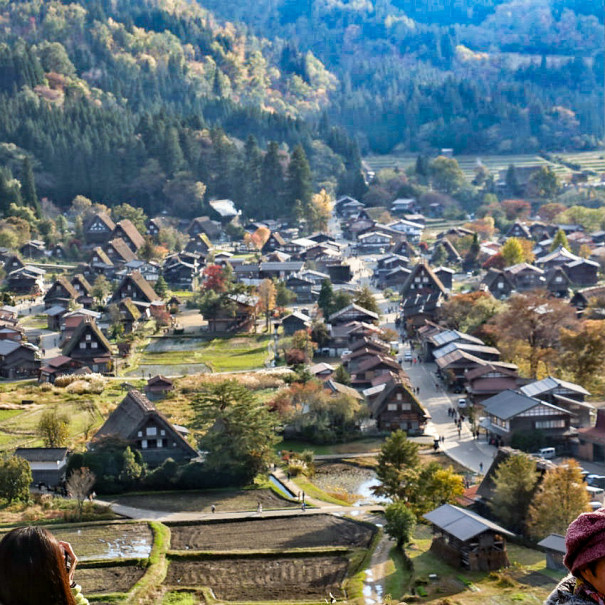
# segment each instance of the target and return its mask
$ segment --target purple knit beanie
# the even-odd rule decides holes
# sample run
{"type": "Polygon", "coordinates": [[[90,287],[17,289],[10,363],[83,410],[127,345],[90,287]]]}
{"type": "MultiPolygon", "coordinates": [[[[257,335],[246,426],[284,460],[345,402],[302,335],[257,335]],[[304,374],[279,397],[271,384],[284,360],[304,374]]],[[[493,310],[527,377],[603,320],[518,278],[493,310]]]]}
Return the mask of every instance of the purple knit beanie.
{"type": "Polygon", "coordinates": [[[605,508],[601,508],[596,511],[581,514],[572,522],[568,528],[566,536],[566,554],[564,560],[565,566],[575,575],[577,570],[592,562],[605,557],[605,508]]]}

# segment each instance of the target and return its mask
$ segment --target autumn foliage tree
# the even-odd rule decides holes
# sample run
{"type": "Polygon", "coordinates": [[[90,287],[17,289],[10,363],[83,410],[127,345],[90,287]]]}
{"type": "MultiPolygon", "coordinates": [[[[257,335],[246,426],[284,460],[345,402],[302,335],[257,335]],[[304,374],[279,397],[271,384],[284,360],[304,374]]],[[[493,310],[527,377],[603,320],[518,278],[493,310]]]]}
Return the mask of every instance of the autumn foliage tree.
{"type": "Polygon", "coordinates": [[[215,292],[224,292],[226,288],[226,281],[223,268],[219,265],[213,264],[207,266],[204,270],[203,275],[202,290],[211,290],[215,292]]]}
{"type": "Polygon", "coordinates": [[[506,356],[520,365],[527,364],[529,377],[537,378],[541,364],[547,364],[557,359],[561,330],[573,328],[577,323],[574,309],[564,301],[552,298],[543,290],[514,295],[510,298],[506,309],[491,319],[486,329],[492,336],[506,356]]]}
{"type": "Polygon", "coordinates": [[[504,308],[503,303],[499,302],[489,292],[476,291],[468,293],[456,295],[443,303],[440,312],[440,318],[443,325],[449,328],[466,332],[472,333],[482,325],[493,317],[504,308]]]}
{"type": "Polygon", "coordinates": [[[528,526],[530,533],[534,539],[542,539],[551,533],[564,535],[570,523],[581,513],[590,510],[589,503],[590,497],[582,480],[581,469],[576,460],[570,459],[546,471],[539,489],[529,507],[528,526]]]}
{"type": "Polygon", "coordinates": [[[605,322],[601,320],[595,320],[587,319],[582,322],[577,329],[570,329],[562,328],[561,333],[562,361],[561,366],[570,373],[573,380],[594,393],[603,393],[603,370],[605,366],[605,322]]]}
{"type": "Polygon", "coordinates": [[[276,289],[273,281],[269,279],[264,279],[258,287],[258,293],[260,310],[264,313],[266,322],[266,330],[269,331],[270,327],[270,321],[271,313],[275,307],[276,301],[276,289]]]}
{"type": "Polygon", "coordinates": [[[501,206],[505,213],[506,219],[510,221],[519,220],[528,218],[531,212],[531,206],[528,201],[519,199],[510,199],[502,201],[501,206]]]}

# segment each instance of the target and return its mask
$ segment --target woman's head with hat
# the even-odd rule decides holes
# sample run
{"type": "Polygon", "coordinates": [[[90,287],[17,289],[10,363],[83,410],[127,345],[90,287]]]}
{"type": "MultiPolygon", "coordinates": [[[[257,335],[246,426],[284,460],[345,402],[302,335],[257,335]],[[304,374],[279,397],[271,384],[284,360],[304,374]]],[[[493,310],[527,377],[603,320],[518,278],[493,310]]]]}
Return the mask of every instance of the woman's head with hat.
{"type": "Polygon", "coordinates": [[[584,513],[571,523],[566,533],[566,552],[564,563],[573,575],[590,583],[594,589],[605,596],[605,508],[601,508],[596,511],[584,513]]]}

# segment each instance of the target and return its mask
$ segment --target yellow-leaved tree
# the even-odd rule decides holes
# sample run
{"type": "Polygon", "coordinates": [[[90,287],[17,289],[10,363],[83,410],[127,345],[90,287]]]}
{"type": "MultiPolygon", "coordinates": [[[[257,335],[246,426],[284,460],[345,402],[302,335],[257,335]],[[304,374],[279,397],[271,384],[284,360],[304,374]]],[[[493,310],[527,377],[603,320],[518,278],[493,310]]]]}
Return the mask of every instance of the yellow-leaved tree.
{"type": "Polygon", "coordinates": [[[567,459],[562,464],[549,470],[545,473],[540,487],[529,507],[528,521],[527,525],[531,536],[536,539],[542,539],[552,533],[564,535],[570,523],[581,513],[590,510],[589,504],[590,498],[583,481],[579,464],[573,459],[567,459]]]}

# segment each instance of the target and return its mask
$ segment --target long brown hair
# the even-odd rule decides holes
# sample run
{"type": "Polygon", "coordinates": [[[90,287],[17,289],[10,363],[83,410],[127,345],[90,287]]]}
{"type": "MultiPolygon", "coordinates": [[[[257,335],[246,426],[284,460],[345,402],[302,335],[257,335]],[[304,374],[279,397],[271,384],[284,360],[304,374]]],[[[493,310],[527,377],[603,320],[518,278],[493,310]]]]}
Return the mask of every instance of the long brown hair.
{"type": "Polygon", "coordinates": [[[68,573],[66,568],[63,548],[51,533],[41,527],[22,527],[11,531],[0,541],[0,605],[75,605],[75,600],[71,593],[68,573]]]}

